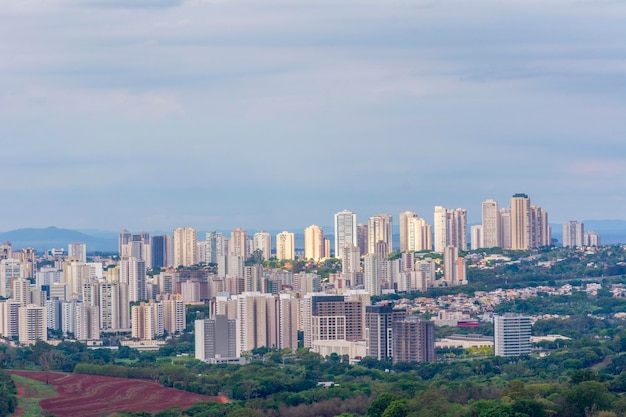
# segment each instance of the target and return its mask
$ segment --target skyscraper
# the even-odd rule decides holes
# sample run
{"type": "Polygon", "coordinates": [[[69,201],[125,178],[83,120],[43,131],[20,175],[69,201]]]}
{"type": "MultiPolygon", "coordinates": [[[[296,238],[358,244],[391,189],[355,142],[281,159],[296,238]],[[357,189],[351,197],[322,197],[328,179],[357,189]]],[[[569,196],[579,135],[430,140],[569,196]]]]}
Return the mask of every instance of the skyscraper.
{"type": "Polygon", "coordinates": [[[500,237],[500,213],[497,202],[491,199],[488,199],[482,203],[482,243],[481,247],[488,248],[501,246],[500,237]]]}
{"type": "Polygon", "coordinates": [[[335,257],[341,257],[342,249],[347,246],[358,246],[357,237],[357,219],[356,214],[347,210],[342,211],[334,215],[335,243],[335,257]]]}
{"type": "Polygon", "coordinates": [[[500,246],[505,249],[510,249],[512,244],[511,241],[511,212],[510,208],[502,208],[499,210],[500,214],[500,240],[500,246]]]}
{"type": "Polygon", "coordinates": [[[417,213],[410,211],[407,211],[400,213],[399,218],[400,242],[400,246],[399,249],[401,252],[405,252],[409,250],[409,225],[408,223],[409,219],[418,217],[417,213]]]}
{"type": "Polygon", "coordinates": [[[405,251],[414,252],[419,251],[432,250],[432,226],[426,223],[425,219],[420,218],[416,216],[407,218],[407,234],[406,239],[407,239],[405,251]]]}
{"type": "Polygon", "coordinates": [[[563,247],[577,247],[584,246],[584,224],[577,221],[571,221],[562,225],[562,243],[563,247]]]}
{"type": "Polygon", "coordinates": [[[261,251],[263,255],[263,259],[266,260],[270,259],[272,255],[272,247],[271,238],[271,234],[262,230],[253,235],[253,251],[257,251],[257,250],[261,251]]]}
{"type": "Polygon", "coordinates": [[[325,250],[325,240],[323,230],[319,226],[315,225],[311,225],[304,230],[304,255],[305,259],[311,259],[318,261],[326,257],[325,250]]]}
{"type": "Polygon", "coordinates": [[[190,266],[195,264],[197,260],[197,233],[195,229],[190,227],[174,228],[174,266],[190,266]]]}
{"type": "Polygon", "coordinates": [[[232,233],[229,242],[229,254],[235,256],[240,256],[247,260],[249,256],[248,249],[248,236],[247,231],[238,228],[230,232],[232,233]]]}
{"type": "Polygon", "coordinates": [[[376,246],[379,242],[385,242],[387,250],[387,255],[393,252],[392,216],[385,214],[378,214],[368,218],[368,254],[374,254],[376,246]]]}
{"type": "Polygon", "coordinates": [[[276,258],[280,260],[284,259],[289,260],[295,259],[295,238],[294,233],[284,231],[276,234],[276,258]]]}
{"type": "Polygon", "coordinates": [[[125,229],[121,232],[120,232],[118,240],[118,253],[120,258],[125,256],[129,256],[129,255],[126,251],[127,244],[131,241],[132,237],[132,233],[125,229]]]}
{"type": "Polygon", "coordinates": [[[436,206],[434,210],[434,252],[443,253],[445,246],[453,246],[463,251],[467,250],[467,214],[466,210],[461,208],[453,209],[447,209],[441,206],[436,206]]]}
{"type": "Polygon", "coordinates": [[[68,257],[76,260],[82,262],[87,262],[86,251],[86,244],[81,242],[74,242],[68,244],[68,257]]]}
{"type": "Polygon", "coordinates": [[[221,256],[227,255],[224,241],[225,239],[221,232],[214,231],[206,234],[206,252],[207,250],[206,257],[207,263],[217,264],[221,256]]]}
{"type": "Polygon", "coordinates": [[[527,194],[517,193],[511,198],[511,249],[516,250],[526,250],[530,249],[530,199],[527,194]]]}

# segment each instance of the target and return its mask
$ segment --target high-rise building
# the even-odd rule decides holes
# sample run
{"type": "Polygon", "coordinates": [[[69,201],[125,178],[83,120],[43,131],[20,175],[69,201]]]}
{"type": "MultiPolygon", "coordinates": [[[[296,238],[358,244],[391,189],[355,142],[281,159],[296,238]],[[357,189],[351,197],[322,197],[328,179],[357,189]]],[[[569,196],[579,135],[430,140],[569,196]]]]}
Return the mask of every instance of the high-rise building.
{"type": "MultiPolygon", "coordinates": [[[[366,224],[357,224],[357,246],[359,250],[359,253],[364,255],[368,253],[368,233],[366,224]]],[[[335,254],[335,257],[340,257],[339,255],[335,254]]]]}
{"type": "Polygon", "coordinates": [[[164,333],[163,312],[163,305],[160,303],[155,303],[153,299],[149,303],[143,302],[137,305],[131,307],[132,337],[142,340],[153,340],[155,336],[159,336],[164,333]]]}
{"type": "Polygon", "coordinates": [[[341,257],[342,249],[347,246],[358,246],[357,237],[357,218],[356,213],[346,210],[340,212],[335,214],[334,218],[335,244],[334,249],[335,253],[335,257],[341,257]]]}
{"type": "Polygon", "coordinates": [[[150,243],[152,267],[157,268],[172,266],[173,262],[171,255],[173,252],[173,237],[166,235],[161,235],[157,236],[152,236],[150,243]]]}
{"type": "Polygon", "coordinates": [[[511,201],[511,249],[516,250],[526,250],[530,249],[530,198],[525,194],[520,193],[513,195],[511,201]]]}
{"type": "Polygon", "coordinates": [[[584,237],[584,245],[590,247],[594,246],[596,247],[601,246],[601,238],[600,234],[594,231],[588,231],[590,232],[585,232],[584,237]]]}
{"type": "Polygon", "coordinates": [[[14,279],[12,285],[12,294],[11,298],[15,301],[20,303],[20,306],[24,307],[31,304],[30,281],[26,279],[18,278],[20,279],[14,279]]]}
{"type": "Polygon", "coordinates": [[[128,284],[129,298],[129,302],[135,302],[147,299],[146,294],[146,273],[145,262],[133,257],[120,260],[120,278],[121,282],[128,284]]]}
{"type": "Polygon", "coordinates": [[[495,200],[489,199],[482,203],[482,235],[481,248],[501,247],[501,243],[500,239],[501,233],[500,229],[501,227],[500,212],[498,204],[495,200]]]}
{"type": "Polygon", "coordinates": [[[311,225],[304,230],[304,255],[305,259],[312,259],[318,261],[328,256],[325,252],[325,241],[323,229],[316,225],[311,225]]]}
{"type": "Polygon", "coordinates": [[[82,262],[87,262],[86,251],[86,244],[81,242],[74,242],[68,244],[68,258],[76,260],[82,262]]]}
{"type": "Polygon", "coordinates": [[[365,306],[370,304],[369,299],[369,294],[363,293],[362,297],[358,295],[353,296],[349,294],[345,296],[339,295],[332,295],[311,293],[305,296],[301,305],[301,317],[304,334],[304,347],[311,347],[313,342],[319,340],[340,340],[351,341],[364,340],[365,316],[365,306]]]}
{"type": "Polygon", "coordinates": [[[563,247],[579,247],[584,246],[584,235],[585,237],[584,228],[584,224],[577,221],[571,221],[562,225],[562,243],[563,247]]]}
{"type": "Polygon", "coordinates": [[[408,221],[412,218],[418,218],[417,213],[410,211],[407,211],[400,213],[399,218],[400,243],[400,247],[399,248],[400,252],[404,252],[409,251],[409,226],[408,221]]]}
{"type": "Polygon", "coordinates": [[[436,206],[434,212],[434,252],[443,253],[445,246],[454,246],[463,251],[467,250],[467,213],[465,209],[458,208],[456,209],[447,209],[441,206],[436,206]]]}
{"type": "Polygon", "coordinates": [[[182,294],[165,294],[159,297],[162,305],[163,303],[163,324],[164,330],[171,334],[180,333],[185,329],[186,321],[186,312],[182,294]]]}
{"type": "Polygon", "coordinates": [[[272,256],[272,241],[270,233],[261,230],[253,235],[253,251],[259,250],[263,255],[263,260],[269,260],[272,256]]]}
{"type": "Polygon", "coordinates": [[[132,238],[132,234],[128,230],[124,229],[126,230],[121,231],[119,235],[118,242],[118,253],[120,258],[130,256],[127,252],[127,246],[130,242],[132,238]]]}
{"type": "Polygon", "coordinates": [[[482,225],[472,225],[470,231],[470,236],[471,250],[476,250],[484,247],[484,242],[483,244],[484,236],[484,230],[482,225]]]}
{"type": "Polygon", "coordinates": [[[404,318],[393,322],[393,345],[392,354],[393,363],[404,362],[436,362],[434,326],[434,322],[428,320],[424,320],[417,316],[407,316],[404,318]]]}
{"type": "Polygon", "coordinates": [[[7,298],[11,297],[12,282],[13,280],[21,277],[21,262],[16,259],[2,259],[0,262],[0,296],[7,298]]]}
{"type": "Polygon", "coordinates": [[[365,291],[372,295],[376,296],[381,295],[382,274],[383,276],[382,267],[382,263],[380,257],[375,254],[369,254],[364,257],[364,287],[365,291]]]}
{"type": "Polygon", "coordinates": [[[229,243],[229,255],[240,256],[247,260],[249,256],[248,247],[248,236],[247,231],[237,228],[231,232],[229,243]]]}
{"type": "Polygon", "coordinates": [[[499,236],[500,246],[505,249],[511,249],[512,245],[511,234],[511,212],[510,208],[502,208],[499,210],[500,214],[500,231],[499,236]]]}
{"type": "Polygon", "coordinates": [[[189,227],[175,228],[173,233],[174,249],[174,266],[190,266],[195,264],[197,260],[197,231],[193,228],[189,227]]]}
{"type": "Polygon", "coordinates": [[[426,251],[432,250],[432,226],[426,223],[425,219],[417,217],[417,216],[407,218],[406,221],[407,226],[406,235],[406,247],[405,251],[413,252],[426,251]]]}
{"type": "Polygon", "coordinates": [[[387,304],[371,305],[366,306],[365,315],[365,321],[366,325],[365,329],[366,351],[367,356],[382,360],[392,357],[393,353],[393,322],[404,318],[406,314],[406,310],[395,310],[392,302],[387,304]]]}
{"type": "Polygon", "coordinates": [[[444,251],[444,281],[447,286],[458,286],[466,283],[466,266],[464,258],[458,256],[458,249],[453,246],[447,246],[444,251]]]}
{"type": "Polygon", "coordinates": [[[530,248],[537,248],[551,245],[551,228],[548,223],[548,213],[542,208],[538,206],[532,205],[530,207],[529,219],[530,225],[530,248]]]}
{"type": "Polygon", "coordinates": [[[530,354],[531,350],[531,339],[532,325],[529,317],[521,315],[506,313],[507,314],[494,316],[494,347],[496,356],[517,356],[530,354]]]}
{"type": "Polygon", "coordinates": [[[206,243],[207,241],[206,250],[206,257],[207,263],[217,264],[220,257],[227,255],[227,251],[225,247],[225,238],[221,232],[214,231],[206,234],[206,243]]]}
{"type": "Polygon", "coordinates": [[[196,320],[194,323],[195,347],[195,358],[207,362],[218,360],[224,360],[239,358],[239,351],[237,348],[237,321],[234,319],[230,319],[225,315],[217,314],[213,318],[202,320],[196,320]]]}
{"type": "Polygon", "coordinates": [[[47,326],[46,309],[43,307],[39,307],[32,305],[23,306],[18,308],[19,326],[18,332],[19,342],[23,344],[33,344],[38,340],[47,341],[47,326]]]}
{"type": "Polygon", "coordinates": [[[392,216],[385,214],[378,214],[368,218],[368,254],[372,254],[376,253],[376,245],[380,242],[384,242],[386,246],[386,255],[387,255],[393,252],[393,243],[392,220],[392,216]]]}
{"type": "Polygon", "coordinates": [[[276,258],[280,260],[291,260],[295,259],[295,238],[294,233],[284,231],[276,234],[276,258]]]}

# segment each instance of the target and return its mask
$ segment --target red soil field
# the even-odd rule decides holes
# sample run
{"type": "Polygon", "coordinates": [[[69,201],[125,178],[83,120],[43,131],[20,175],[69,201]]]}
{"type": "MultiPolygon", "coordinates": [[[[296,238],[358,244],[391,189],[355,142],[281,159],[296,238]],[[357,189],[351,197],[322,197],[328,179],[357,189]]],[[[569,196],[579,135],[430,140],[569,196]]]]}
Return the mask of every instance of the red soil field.
{"type": "MultiPolygon", "coordinates": [[[[214,397],[201,395],[164,387],[154,382],[142,380],[90,375],[57,373],[51,372],[49,376],[49,383],[54,386],[59,396],[40,401],[40,406],[49,413],[61,417],[88,417],[101,416],[120,411],[147,411],[153,413],[159,412],[172,406],[178,406],[185,409],[196,403],[210,401],[224,403],[228,400],[224,397],[214,397]]],[[[14,374],[39,381],[45,382],[45,372],[10,371],[14,374]]]]}

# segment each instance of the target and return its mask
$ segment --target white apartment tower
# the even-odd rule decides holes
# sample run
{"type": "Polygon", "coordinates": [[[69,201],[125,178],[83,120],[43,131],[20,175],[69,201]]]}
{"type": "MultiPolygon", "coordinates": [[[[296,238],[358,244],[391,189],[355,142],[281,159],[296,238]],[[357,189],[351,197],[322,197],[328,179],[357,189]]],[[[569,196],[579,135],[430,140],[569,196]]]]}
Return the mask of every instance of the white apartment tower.
{"type": "Polygon", "coordinates": [[[346,210],[340,212],[335,214],[334,219],[335,242],[334,249],[334,257],[341,257],[343,248],[347,246],[358,246],[357,233],[357,218],[356,213],[346,210]]]}
{"type": "Polygon", "coordinates": [[[577,221],[571,221],[562,225],[562,239],[563,247],[579,247],[584,246],[584,235],[585,237],[584,228],[584,224],[577,221]]]}

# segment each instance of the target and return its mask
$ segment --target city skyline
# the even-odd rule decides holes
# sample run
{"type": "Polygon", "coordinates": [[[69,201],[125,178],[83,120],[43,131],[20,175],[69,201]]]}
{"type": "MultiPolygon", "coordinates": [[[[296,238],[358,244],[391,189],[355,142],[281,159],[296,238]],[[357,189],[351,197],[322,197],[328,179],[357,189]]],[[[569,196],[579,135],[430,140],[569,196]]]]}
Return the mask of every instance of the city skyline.
{"type": "Polygon", "coordinates": [[[205,1],[199,0],[34,1],[0,3],[0,55],[0,141],[7,180],[0,185],[0,192],[14,203],[4,205],[0,230],[54,225],[72,229],[135,230],[171,230],[177,227],[294,229],[313,224],[330,226],[329,216],[345,207],[363,216],[412,210],[429,221],[433,205],[467,208],[469,223],[479,223],[481,202],[490,197],[504,206],[514,192],[525,193],[551,213],[551,222],[564,223],[573,219],[626,219],[626,141],[626,71],[623,66],[626,5],[619,2],[540,1],[406,1],[284,2],[276,0],[205,1]]]}

